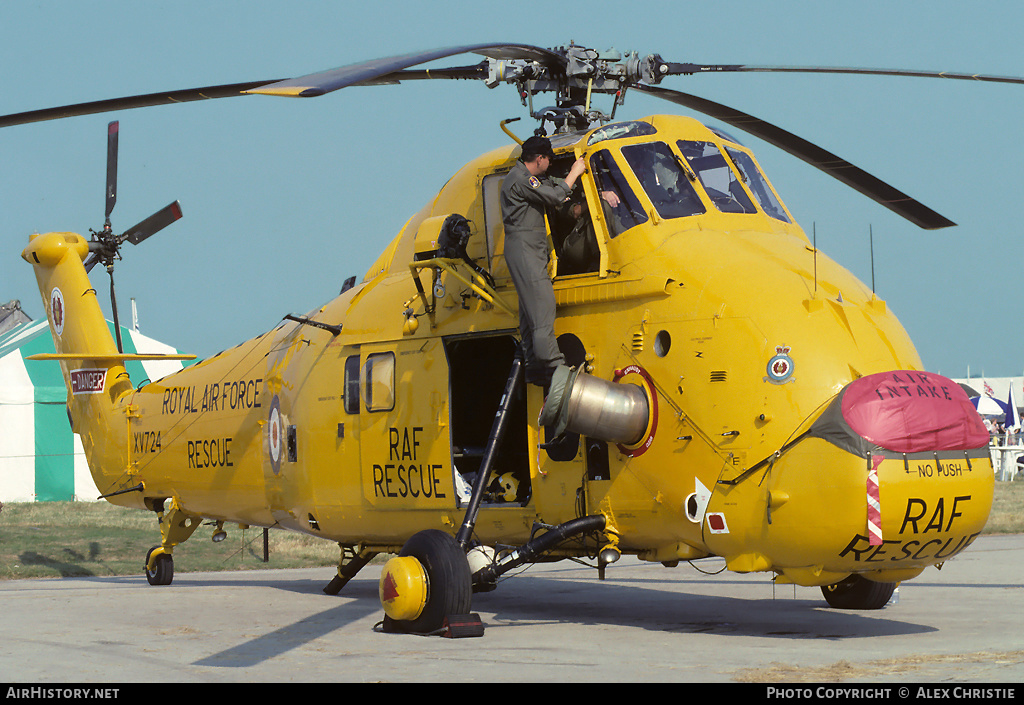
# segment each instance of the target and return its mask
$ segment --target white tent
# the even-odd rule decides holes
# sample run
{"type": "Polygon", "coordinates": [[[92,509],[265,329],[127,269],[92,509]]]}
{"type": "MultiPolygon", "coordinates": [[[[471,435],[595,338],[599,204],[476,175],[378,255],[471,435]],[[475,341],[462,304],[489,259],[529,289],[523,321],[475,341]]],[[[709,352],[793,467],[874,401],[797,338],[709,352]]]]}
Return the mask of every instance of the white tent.
{"type": "MultiPolygon", "coordinates": [[[[40,353],[54,353],[54,346],[47,320],[25,322],[0,335],[0,502],[94,500],[100,495],[88,470],[80,438],[71,432],[66,407],[67,393],[59,364],[51,361],[26,361],[25,357],[40,353]]],[[[156,380],[182,368],[181,361],[127,361],[126,367],[133,383],[137,385],[146,380],[156,380]]],[[[175,353],[179,351],[122,326],[121,332],[125,353],[175,353]]],[[[112,336],[114,325],[108,321],[112,336]]]]}

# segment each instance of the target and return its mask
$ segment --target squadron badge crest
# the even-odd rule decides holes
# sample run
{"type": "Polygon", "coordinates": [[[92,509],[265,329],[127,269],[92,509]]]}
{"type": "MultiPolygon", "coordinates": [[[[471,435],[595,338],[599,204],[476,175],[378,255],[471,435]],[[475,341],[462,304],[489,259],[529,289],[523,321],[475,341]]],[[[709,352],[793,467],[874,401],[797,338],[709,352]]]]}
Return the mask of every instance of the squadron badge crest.
{"type": "Polygon", "coordinates": [[[790,350],[790,346],[777,346],[775,355],[769,361],[766,369],[767,375],[763,380],[776,384],[782,384],[795,381],[791,379],[794,369],[794,363],[789,354],[790,350]]]}

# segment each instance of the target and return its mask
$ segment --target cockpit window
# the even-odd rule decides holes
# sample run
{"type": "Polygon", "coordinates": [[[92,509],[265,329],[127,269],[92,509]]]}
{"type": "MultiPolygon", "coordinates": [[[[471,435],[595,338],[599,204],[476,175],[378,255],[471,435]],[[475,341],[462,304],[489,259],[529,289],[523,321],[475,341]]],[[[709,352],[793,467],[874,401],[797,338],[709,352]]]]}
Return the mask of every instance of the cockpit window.
{"type": "Polygon", "coordinates": [[[588,146],[607,140],[650,135],[654,134],[658,131],[649,123],[637,121],[632,122],[616,123],[605,126],[594,131],[588,141],[588,146]]]}
{"type": "Polygon", "coordinates": [[[740,172],[745,183],[761,207],[769,216],[787,223],[791,222],[784,209],[751,157],[746,153],[726,146],[726,150],[740,172]]]}
{"type": "Polygon", "coordinates": [[[648,217],[636,196],[631,190],[620,169],[607,150],[601,150],[590,158],[590,169],[593,175],[611,238],[616,237],[627,230],[647,221],[648,217]]]}
{"type": "Polygon", "coordinates": [[[734,137],[729,133],[719,127],[713,126],[708,126],[708,128],[716,135],[724,140],[741,146],[745,146],[744,143],[734,137]]]}
{"type": "Polygon", "coordinates": [[[686,173],[669,146],[663,142],[653,142],[622,147],[622,152],[660,216],[666,219],[684,217],[705,213],[705,208],[691,185],[686,173]]]}
{"type": "Polygon", "coordinates": [[[678,147],[696,174],[717,209],[725,213],[757,213],[756,209],[719,148],[713,142],[689,141],[678,141],[678,147]]]}

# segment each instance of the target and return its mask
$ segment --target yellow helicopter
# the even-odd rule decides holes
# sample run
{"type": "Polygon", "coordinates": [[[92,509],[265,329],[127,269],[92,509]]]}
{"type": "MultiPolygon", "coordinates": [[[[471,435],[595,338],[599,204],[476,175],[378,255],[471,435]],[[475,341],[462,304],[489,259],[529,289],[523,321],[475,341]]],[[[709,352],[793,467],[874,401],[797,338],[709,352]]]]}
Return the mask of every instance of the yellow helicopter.
{"type": "Polygon", "coordinates": [[[813,246],[766,178],[752,152],[727,132],[672,114],[616,122],[615,113],[630,89],[655,95],[761,138],[822,170],[925,229],[954,223],[848,162],[780,128],[729,107],[658,85],[666,78],[705,72],[776,71],[885,74],[1023,83],[1024,79],[915,71],[690,64],[571,45],[549,49],[519,44],[476,44],[383,58],[294,79],[214,86],[95,102],[0,117],[0,126],[186,101],[257,94],[309,97],[348,87],[448,78],[513,85],[557,153],[549,173],[562,175],[581,156],[589,167],[566,204],[548,215],[558,343],[566,359],[547,390],[525,383],[518,335],[517,296],[504,261],[499,189],[519,156],[521,140],[502,122],[511,142],[466,164],[402,229],[360,281],[349,280],[338,297],[259,336],[157,381],[129,380],[124,361],[155,356],[124,354],[108,332],[87,270],[101,262],[111,275],[124,240],[137,244],[182,216],[176,203],[122,234],[113,231],[118,123],[109,127],[106,223],[89,238],[63,231],[33,236],[21,256],[34,266],[57,351],[37,358],[60,361],[67,385],[69,414],[105,500],[157,513],[162,541],[147,554],[144,571],[153,586],[172,583],[174,549],[206,521],[220,539],[226,523],[293,530],[339,543],[338,573],[324,591],[334,595],[377,554],[397,554],[381,569],[380,594],[387,630],[428,633],[467,623],[473,593],[494,590],[500,577],[527,563],[566,558],[590,558],[600,574],[624,553],[668,566],[716,556],[732,571],[772,573],[777,582],[819,587],[833,608],[876,609],[886,605],[896,585],[964,551],[981,532],[990,511],[994,485],[986,428],[958,384],[925,370],[910,338],[881,298],[813,246]],[[437,69],[413,68],[465,52],[484,57],[476,64],[437,69]],[[534,98],[554,92],[554,106],[534,108],[534,98]],[[612,97],[608,115],[595,107],[598,96],[612,97]]]}

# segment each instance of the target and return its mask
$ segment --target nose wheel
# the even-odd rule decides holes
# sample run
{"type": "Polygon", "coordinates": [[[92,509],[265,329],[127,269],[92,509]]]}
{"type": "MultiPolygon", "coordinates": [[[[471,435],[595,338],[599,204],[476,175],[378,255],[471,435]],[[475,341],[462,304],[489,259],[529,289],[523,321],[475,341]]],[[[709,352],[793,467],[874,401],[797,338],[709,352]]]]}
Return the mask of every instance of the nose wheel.
{"type": "Polygon", "coordinates": [[[852,575],[840,582],[832,585],[820,587],[829,606],[839,609],[873,610],[883,608],[892,596],[898,583],[888,582],[884,583],[871,581],[858,575],[852,575]]]}

